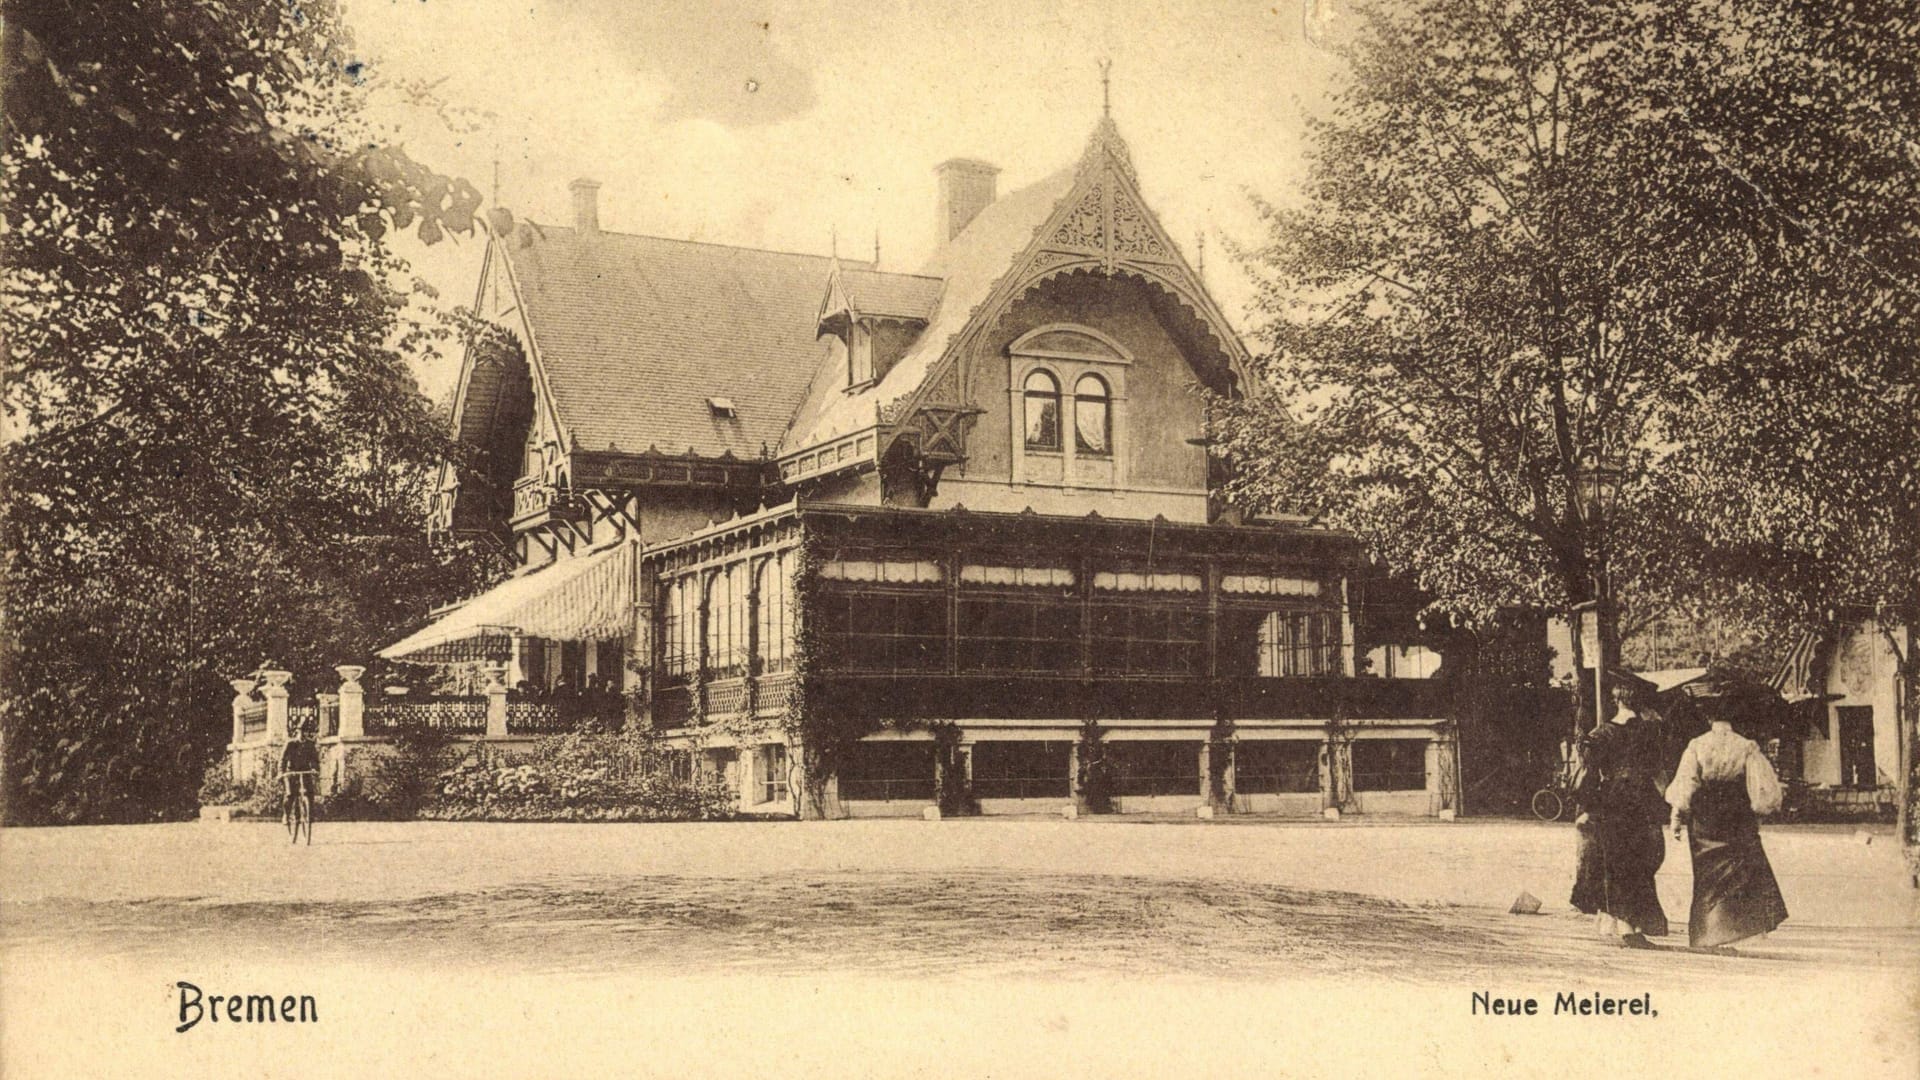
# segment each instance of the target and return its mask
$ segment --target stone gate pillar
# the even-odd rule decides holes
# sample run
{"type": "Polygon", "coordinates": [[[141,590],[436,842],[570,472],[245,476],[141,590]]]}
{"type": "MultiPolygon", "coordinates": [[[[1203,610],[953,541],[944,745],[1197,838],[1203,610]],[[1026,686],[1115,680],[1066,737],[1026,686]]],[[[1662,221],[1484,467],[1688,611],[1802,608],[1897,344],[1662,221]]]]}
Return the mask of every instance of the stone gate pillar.
{"type": "Polygon", "coordinates": [[[506,681],[508,672],[506,664],[490,663],[484,668],[487,681],[484,690],[487,704],[486,717],[486,733],[488,737],[503,738],[508,734],[507,719],[507,705],[508,689],[506,681]]]}
{"type": "Polygon", "coordinates": [[[339,734],[342,739],[357,739],[364,736],[364,689],[359,681],[367,668],[356,665],[342,665],[334,668],[343,681],[339,691],[339,734]]]}
{"type": "Polygon", "coordinates": [[[278,670],[261,671],[265,684],[260,691],[267,703],[267,731],[271,742],[282,743],[289,740],[293,734],[289,729],[289,692],[286,688],[292,677],[290,672],[278,670]]]}
{"type": "Polygon", "coordinates": [[[229,682],[236,695],[231,702],[232,722],[232,734],[229,746],[229,779],[236,783],[245,779],[241,750],[245,739],[244,724],[244,712],[253,705],[252,693],[257,683],[251,679],[234,679],[229,682]]]}

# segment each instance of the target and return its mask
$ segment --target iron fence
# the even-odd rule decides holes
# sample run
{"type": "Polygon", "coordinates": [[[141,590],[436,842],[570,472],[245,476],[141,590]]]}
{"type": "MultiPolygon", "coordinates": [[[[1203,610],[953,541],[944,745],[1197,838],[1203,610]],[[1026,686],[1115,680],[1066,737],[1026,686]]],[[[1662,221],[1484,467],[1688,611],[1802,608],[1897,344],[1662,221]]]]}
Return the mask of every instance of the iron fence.
{"type": "Polygon", "coordinates": [[[484,697],[449,697],[413,698],[399,701],[387,700],[368,704],[364,714],[364,726],[367,733],[384,733],[411,726],[428,727],[455,734],[484,734],[486,729],[487,703],[484,697]]]}

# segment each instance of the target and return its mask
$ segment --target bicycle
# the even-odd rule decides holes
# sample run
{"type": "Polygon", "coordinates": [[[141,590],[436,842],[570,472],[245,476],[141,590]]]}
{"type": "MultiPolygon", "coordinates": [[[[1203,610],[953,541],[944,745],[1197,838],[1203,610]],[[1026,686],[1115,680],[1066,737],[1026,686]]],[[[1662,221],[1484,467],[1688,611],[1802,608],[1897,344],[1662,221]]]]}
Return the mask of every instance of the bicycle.
{"type": "Polygon", "coordinates": [[[285,781],[293,781],[298,777],[299,783],[287,783],[288,793],[283,815],[283,822],[289,830],[290,842],[299,844],[303,829],[308,846],[312,843],[313,785],[317,778],[318,773],[301,771],[282,774],[285,781]]]}
{"type": "Polygon", "coordinates": [[[1535,792],[1530,802],[1530,808],[1537,818],[1546,822],[1560,821],[1573,802],[1575,765],[1572,757],[1567,757],[1546,787],[1535,792]]]}

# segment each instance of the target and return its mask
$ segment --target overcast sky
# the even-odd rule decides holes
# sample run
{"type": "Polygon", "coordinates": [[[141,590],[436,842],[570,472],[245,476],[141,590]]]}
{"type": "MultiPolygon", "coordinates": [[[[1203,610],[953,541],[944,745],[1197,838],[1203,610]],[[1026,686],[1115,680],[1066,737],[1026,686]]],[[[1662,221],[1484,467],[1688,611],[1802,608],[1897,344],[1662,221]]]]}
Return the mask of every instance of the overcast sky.
{"type": "MultiPolygon", "coordinates": [[[[518,217],[565,224],[571,218],[567,182],[582,175],[601,182],[601,222],[610,230],[825,254],[836,231],[841,254],[869,258],[878,233],[884,269],[918,270],[934,243],[934,164],[959,155],[1000,165],[1003,193],[1074,161],[1101,112],[1100,57],[1112,59],[1112,113],[1132,149],[1146,197],[1191,260],[1200,231],[1210,233],[1207,279],[1224,306],[1237,317],[1250,290],[1220,249],[1218,238],[1259,239],[1244,188],[1287,202],[1300,176],[1305,116],[1319,107],[1337,61],[1312,42],[1336,37],[1344,26],[1327,1],[1157,3],[1081,0],[1047,3],[943,3],[870,0],[812,3],[723,0],[669,4],[629,0],[346,0],[358,50],[382,85],[426,81],[457,114],[453,131],[442,116],[383,91],[379,114],[416,158],[492,192],[518,217]]],[[[454,303],[470,300],[480,244],[402,251],[454,303]]],[[[441,392],[454,373],[424,372],[426,389],[441,392]]]]}

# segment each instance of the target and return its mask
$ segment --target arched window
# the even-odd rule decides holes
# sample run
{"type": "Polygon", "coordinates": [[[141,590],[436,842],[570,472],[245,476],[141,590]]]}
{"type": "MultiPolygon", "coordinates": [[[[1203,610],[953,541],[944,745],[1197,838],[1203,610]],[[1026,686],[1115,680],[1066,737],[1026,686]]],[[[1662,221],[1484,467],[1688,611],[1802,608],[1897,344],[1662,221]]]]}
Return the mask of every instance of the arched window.
{"type": "Polygon", "coordinates": [[[711,677],[722,678],[743,674],[746,666],[748,597],[747,588],[747,565],[743,560],[713,574],[709,585],[707,616],[707,667],[711,677]]]}
{"type": "Polygon", "coordinates": [[[1024,385],[1026,434],[1025,445],[1028,450],[1057,451],[1062,447],[1060,424],[1061,393],[1058,381],[1048,371],[1036,369],[1027,376],[1024,385]]]}
{"type": "Polygon", "coordinates": [[[1075,446],[1078,453],[1101,456],[1111,454],[1111,426],[1110,395],[1106,382],[1096,375],[1086,374],[1079,379],[1075,387],[1075,446]]]}
{"type": "Polygon", "coordinates": [[[663,674],[673,683],[684,682],[698,667],[700,584],[698,577],[685,576],[671,580],[664,590],[661,625],[663,674]]]}
{"type": "Polygon", "coordinates": [[[760,662],[758,670],[762,673],[784,672],[791,666],[793,637],[788,614],[792,606],[792,578],[790,553],[784,551],[762,560],[759,568],[758,601],[760,662]]]}

